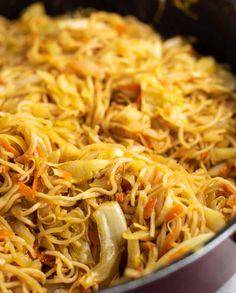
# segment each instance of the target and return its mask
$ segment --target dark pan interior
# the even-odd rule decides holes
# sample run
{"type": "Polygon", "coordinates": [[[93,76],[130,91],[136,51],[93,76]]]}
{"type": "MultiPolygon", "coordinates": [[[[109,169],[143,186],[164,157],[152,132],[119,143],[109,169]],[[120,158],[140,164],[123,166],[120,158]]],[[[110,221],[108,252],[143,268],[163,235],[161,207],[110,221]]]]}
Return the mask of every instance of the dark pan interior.
{"type": "MultiPolygon", "coordinates": [[[[97,0],[43,0],[48,13],[53,15],[68,12],[83,7],[90,7],[102,10],[117,12],[124,15],[131,14],[136,16],[143,21],[153,25],[165,37],[176,35],[195,36],[197,41],[193,44],[200,53],[213,55],[221,62],[228,63],[235,72],[236,69],[236,0],[199,0],[197,4],[193,5],[192,9],[197,16],[197,20],[192,18],[173,6],[173,0],[161,1],[166,3],[164,10],[158,22],[157,17],[158,8],[160,8],[158,0],[97,0]]],[[[150,292],[157,292],[153,284],[164,279],[173,272],[182,268],[194,261],[211,250],[235,231],[236,231],[236,219],[230,223],[197,253],[191,254],[183,259],[144,278],[126,283],[122,285],[106,289],[101,292],[106,293],[134,292],[139,293],[146,291],[150,292]]],[[[17,18],[22,10],[31,3],[37,1],[23,0],[10,0],[8,1],[0,1],[0,14],[12,19],[17,18]]]]}

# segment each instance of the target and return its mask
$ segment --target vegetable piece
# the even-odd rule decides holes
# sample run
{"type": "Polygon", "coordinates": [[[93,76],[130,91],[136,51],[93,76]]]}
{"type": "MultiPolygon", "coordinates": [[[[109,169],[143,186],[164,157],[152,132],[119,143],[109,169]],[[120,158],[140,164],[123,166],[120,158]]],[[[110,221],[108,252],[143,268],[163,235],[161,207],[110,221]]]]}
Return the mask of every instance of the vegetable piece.
{"type": "Polygon", "coordinates": [[[1,165],[0,168],[0,173],[6,174],[7,172],[8,174],[9,168],[8,166],[7,166],[1,165]]]}
{"type": "Polygon", "coordinates": [[[54,163],[58,163],[60,160],[61,155],[61,151],[62,150],[58,149],[56,150],[55,150],[49,155],[48,160],[49,162],[54,163]]]}
{"type": "Polygon", "coordinates": [[[71,176],[70,172],[66,171],[64,171],[63,174],[63,178],[66,180],[70,180],[71,176]]]}
{"type": "Polygon", "coordinates": [[[39,143],[36,148],[36,152],[39,157],[44,157],[44,151],[41,145],[39,143]]]}
{"type": "Polygon", "coordinates": [[[140,230],[142,231],[133,232],[133,233],[129,231],[124,233],[123,234],[123,238],[127,240],[136,240],[149,241],[151,239],[150,234],[150,232],[148,231],[144,231],[140,230]]]}
{"type": "Polygon", "coordinates": [[[210,176],[214,177],[221,176],[227,177],[231,171],[231,166],[230,166],[226,163],[222,163],[218,164],[209,169],[209,172],[210,176]]]}
{"type": "Polygon", "coordinates": [[[176,260],[180,258],[185,254],[188,252],[199,249],[202,244],[210,239],[214,234],[214,233],[209,232],[211,233],[202,234],[198,236],[192,238],[181,243],[176,245],[175,247],[170,250],[165,254],[156,262],[155,267],[156,269],[167,265],[171,262],[176,260]]]}
{"type": "Polygon", "coordinates": [[[230,194],[233,194],[234,193],[234,189],[228,184],[224,184],[223,187],[224,191],[230,194]]]}
{"type": "Polygon", "coordinates": [[[119,203],[123,203],[124,199],[124,193],[122,192],[117,192],[115,196],[118,202],[119,203]]]}
{"type": "Polygon", "coordinates": [[[133,92],[131,93],[139,94],[141,93],[141,89],[140,84],[136,83],[128,83],[130,84],[119,85],[118,88],[119,90],[124,91],[133,92]]]}
{"type": "Polygon", "coordinates": [[[179,205],[176,205],[172,207],[169,211],[166,216],[166,221],[170,221],[180,215],[183,211],[183,207],[179,205]]]}
{"type": "Polygon", "coordinates": [[[196,65],[198,70],[199,70],[206,73],[207,71],[207,73],[212,74],[216,73],[217,67],[217,65],[215,59],[212,57],[202,57],[197,61],[196,65]]]}
{"type": "Polygon", "coordinates": [[[236,207],[236,195],[235,194],[231,194],[227,200],[227,205],[233,208],[235,205],[236,207]]]}
{"type": "Polygon", "coordinates": [[[149,197],[148,201],[144,208],[144,218],[145,220],[149,219],[156,205],[157,201],[157,197],[156,196],[152,196],[150,197],[149,197]]]}
{"type": "Polygon", "coordinates": [[[211,151],[213,156],[215,160],[215,161],[219,161],[224,160],[231,159],[236,157],[236,147],[232,147],[230,148],[213,148],[211,151]]]}
{"type": "Polygon", "coordinates": [[[204,206],[204,212],[206,220],[207,226],[208,227],[213,231],[216,232],[225,226],[226,223],[224,217],[221,213],[217,211],[204,206]]]}
{"type": "Polygon", "coordinates": [[[4,240],[5,238],[10,236],[13,235],[13,232],[7,229],[0,229],[0,240],[4,240]]]}
{"type": "Polygon", "coordinates": [[[161,251],[160,252],[160,256],[164,255],[165,253],[173,247],[174,247],[176,239],[178,236],[178,229],[174,228],[166,237],[164,241],[164,243],[161,251]]]}
{"type": "Polygon", "coordinates": [[[35,195],[35,193],[30,187],[26,185],[22,182],[19,182],[18,185],[19,185],[19,189],[20,193],[21,193],[26,197],[30,199],[34,199],[35,195]]]}
{"type": "Polygon", "coordinates": [[[32,190],[34,194],[38,191],[39,179],[38,177],[34,177],[32,188],[32,190]]]}
{"type": "MultiPolygon", "coordinates": [[[[93,160],[78,160],[66,162],[65,163],[59,164],[59,168],[71,174],[71,182],[73,183],[77,183],[88,180],[94,177],[100,170],[105,168],[109,163],[109,160],[95,159],[93,160]]],[[[62,177],[64,173],[65,172],[63,172],[62,177]]]]}
{"type": "Polygon", "coordinates": [[[130,268],[136,269],[140,267],[141,261],[141,255],[140,251],[139,240],[128,240],[127,242],[128,256],[127,267],[130,268]]]}
{"type": "MultiPolygon", "coordinates": [[[[60,162],[63,162],[73,160],[78,158],[80,154],[80,150],[75,146],[74,145],[67,142],[62,138],[56,132],[51,129],[47,129],[46,132],[49,137],[51,141],[51,143],[57,144],[61,150],[62,151],[55,156],[59,159],[60,159],[60,162]]],[[[54,159],[54,155],[52,158],[54,159]]]]}
{"type": "Polygon", "coordinates": [[[119,25],[115,26],[115,30],[120,34],[122,34],[126,32],[127,30],[127,26],[126,25],[122,23],[123,24],[117,24],[119,25]]]}
{"type": "Polygon", "coordinates": [[[12,224],[12,228],[17,235],[18,235],[26,241],[26,243],[33,247],[33,245],[35,241],[35,237],[26,226],[26,225],[19,221],[16,222],[12,224]]]}
{"type": "Polygon", "coordinates": [[[11,153],[16,157],[20,154],[12,147],[8,141],[2,138],[0,138],[0,145],[6,149],[6,151],[10,152],[11,153]]]}
{"type": "Polygon", "coordinates": [[[107,202],[100,205],[93,215],[97,224],[98,232],[100,239],[101,250],[100,251],[100,259],[99,263],[86,274],[81,280],[81,285],[86,289],[94,285],[109,281],[113,278],[117,271],[119,263],[120,257],[121,252],[124,245],[124,240],[122,237],[122,235],[127,229],[126,221],[123,213],[118,203],[116,202],[107,202]]]}

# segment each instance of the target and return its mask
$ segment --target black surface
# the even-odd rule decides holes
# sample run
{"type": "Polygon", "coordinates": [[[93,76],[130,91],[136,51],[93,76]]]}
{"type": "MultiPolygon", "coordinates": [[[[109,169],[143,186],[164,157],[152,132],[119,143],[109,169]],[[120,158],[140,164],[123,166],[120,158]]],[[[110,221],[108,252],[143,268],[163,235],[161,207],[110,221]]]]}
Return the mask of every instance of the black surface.
{"type": "MultiPolygon", "coordinates": [[[[236,10],[235,1],[215,0],[200,0],[198,4],[194,5],[192,9],[198,17],[196,20],[186,15],[172,5],[172,1],[167,1],[167,6],[159,22],[154,21],[158,5],[157,0],[142,0],[138,1],[134,0],[97,0],[77,0],[43,0],[49,14],[59,14],[74,10],[79,7],[93,7],[104,10],[113,11],[123,14],[134,14],[142,20],[151,24],[157,28],[163,35],[167,37],[178,34],[189,36],[196,36],[197,40],[195,45],[197,49],[205,54],[211,54],[217,57],[218,60],[229,63],[236,71],[236,10]]],[[[236,221],[234,221],[205,246],[199,253],[190,255],[186,258],[150,275],[150,276],[109,289],[104,290],[104,293],[117,293],[130,291],[140,293],[145,291],[152,292],[169,292],[173,291],[174,280],[180,279],[180,285],[186,281],[186,277],[193,278],[185,270],[189,268],[189,265],[214,248],[218,245],[234,231],[236,230],[236,221]],[[167,290],[163,291],[164,285],[167,290]]],[[[35,1],[25,0],[0,1],[0,14],[4,15],[10,18],[16,18],[24,7],[35,1]]],[[[178,288],[174,288],[174,292],[190,292],[189,289],[184,291],[178,291],[178,288]]],[[[203,292],[211,292],[209,291],[200,291],[203,292]]]]}

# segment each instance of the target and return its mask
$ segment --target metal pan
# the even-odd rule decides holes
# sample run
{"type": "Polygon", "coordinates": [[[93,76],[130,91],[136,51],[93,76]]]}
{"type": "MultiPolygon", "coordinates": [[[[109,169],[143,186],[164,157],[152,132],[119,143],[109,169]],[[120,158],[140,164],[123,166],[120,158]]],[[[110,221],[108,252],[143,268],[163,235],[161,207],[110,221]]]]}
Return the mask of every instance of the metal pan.
{"type": "MultiPolygon", "coordinates": [[[[191,8],[196,17],[191,17],[178,9],[173,4],[174,1],[140,0],[139,1],[133,0],[72,0],[68,1],[60,0],[42,0],[46,7],[49,14],[59,14],[74,10],[83,7],[90,7],[103,10],[116,12],[122,14],[131,14],[136,16],[143,21],[148,23],[158,29],[162,35],[169,37],[176,34],[196,37],[196,41],[194,45],[200,53],[214,55],[218,61],[228,63],[236,71],[236,0],[200,0],[191,8]]],[[[135,280],[110,288],[105,289],[99,292],[108,293],[134,292],[139,293],[146,291],[150,292],[156,292],[154,285],[160,283],[163,279],[168,280],[173,273],[186,267],[219,246],[222,242],[236,231],[236,219],[233,219],[230,223],[213,238],[206,243],[201,249],[194,253],[190,253],[179,260],[145,277],[135,280]]],[[[18,17],[20,12],[29,4],[37,1],[25,0],[13,0],[9,1],[0,1],[0,15],[4,15],[12,19],[18,17]]]]}

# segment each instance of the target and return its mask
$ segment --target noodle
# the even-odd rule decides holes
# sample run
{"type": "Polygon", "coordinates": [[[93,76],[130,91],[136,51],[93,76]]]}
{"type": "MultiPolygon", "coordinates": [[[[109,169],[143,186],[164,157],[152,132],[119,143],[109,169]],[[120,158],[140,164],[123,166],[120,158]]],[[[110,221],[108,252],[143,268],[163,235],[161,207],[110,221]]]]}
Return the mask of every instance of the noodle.
{"type": "Polygon", "coordinates": [[[213,58],[199,56],[188,42],[180,37],[164,40],[148,26],[129,16],[125,17],[105,12],[94,12],[85,16],[83,11],[53,18],[45,14],[41,4],[34,4],[23,13],[20,19],[13,21],[0,18],[0,230],[0,289],[2,293],[89,292],[148,274],[193,250],[211,237],[236,215],[236,188],[235,184],[236,164],[236,123],[235,119],[236,99],[236,80],[226,67],[218,64],[213,58]]]}

